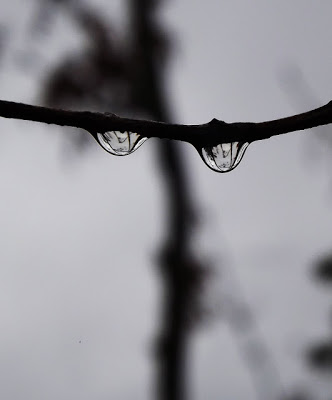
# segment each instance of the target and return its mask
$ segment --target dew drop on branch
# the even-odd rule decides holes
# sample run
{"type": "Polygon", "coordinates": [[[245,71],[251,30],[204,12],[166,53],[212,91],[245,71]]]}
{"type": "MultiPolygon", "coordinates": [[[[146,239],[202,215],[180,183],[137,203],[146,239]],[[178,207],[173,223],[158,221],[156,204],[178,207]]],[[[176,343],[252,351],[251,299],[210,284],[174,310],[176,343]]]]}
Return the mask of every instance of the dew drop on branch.
{"type": "Polygon", "coordinates": [[[249,142],[233,142],[231,143],[224,143],[214,146],[204,147],[199,150],[201,157],[208,167],[215,171],[220,172],[228,172],[234,169],[240,162],[245,152],[249,145],[249,142]]]}
{"type": "Polygon", "coordinates": [[[102,133],[97,133],[97,137],[98,141],[103,148],[108,152],[114,155],[121,156],[128,155],[132,153],[144,143],[147,139],[147,137],[144,137],[136,133],[130,132],[110,131],[102,133]]]}

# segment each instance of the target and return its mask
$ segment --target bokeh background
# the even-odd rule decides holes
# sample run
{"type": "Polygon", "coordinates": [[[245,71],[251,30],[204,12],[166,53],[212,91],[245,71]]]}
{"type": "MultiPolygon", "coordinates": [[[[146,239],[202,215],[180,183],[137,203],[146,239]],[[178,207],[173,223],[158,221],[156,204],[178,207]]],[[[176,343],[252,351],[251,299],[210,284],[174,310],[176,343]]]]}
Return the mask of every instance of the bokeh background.
{"type": "MultiPolygon", "coordinates": [[[[149,139],[137,152],[127,157],[115,157],[102,150],[86,133],[36,123],[1,119],[0,124],[0,322],[0,397],[4,399],[153,399],[156,376],[155,343],[160,321],[162,283],[157,264],[167,225],[166,203],[167,195],[159,159],[158,139],[149,139]]],[[[238,168],[227,174],[217,174],[206,167],[193,147],[181,143],[179,153],[185,167],[191,195],[197,211],[192,248],[196,255],[211,272],[201,299],[208,315],[191,329],[187,370],[189,399],[332,399],[331,322],[332,297],[328,256],[332,253],[332,140],[328,126],[312,131],[293,133],[251,144],[238,168]]],[[[227,121],[262,121],[286,116],[322,105],[331,100],[330,79],[331,64],[332,4],[328,1],[220,1],[170,0],[158,3],[156,14],[163,33],[159,43],[161,68],[166,83],[164,90],[174,121],[191,124],[204,123],[215,117],[227,121]]],[[[93,49],[90,32],[77,22],[65,1],[1,1],[0,20],[0,77],[1,99],[45,105],[56,70],[71,71],[74,57],[87,69],[92,68],[85,56],[93,49]]],[[[125,52],[131,26],[128,19],[130,3],[123,0],[70,2],[87,8],[105,22],[115,48],[114,57],[125,52]]],[[[125,108],[128,88],[118,85],[112,82],[95,81],[97,101],[79,92],[77,108],[107,111],[103,96],[115,106],[109,112],[119,112],[125,108]]],[[[122,113],[144,117],[144,111],[134,107],[122,113]]],[[[76,85],[91,88],[78,73],[76,85]]],[[[129,69],[135,72],[136,64],[132,58],[129,69]]]]}

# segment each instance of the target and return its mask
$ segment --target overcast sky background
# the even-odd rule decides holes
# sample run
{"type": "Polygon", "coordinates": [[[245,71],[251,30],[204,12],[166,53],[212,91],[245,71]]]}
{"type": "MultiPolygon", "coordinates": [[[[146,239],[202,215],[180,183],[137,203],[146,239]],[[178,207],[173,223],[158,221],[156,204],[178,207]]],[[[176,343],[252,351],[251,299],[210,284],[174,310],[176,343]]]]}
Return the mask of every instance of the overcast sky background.
{"type": "MultiPolygon", "coordinates": [[[[61,128],[26,122],[0,119],[0,227],[0,397],[4,399],[152,399],[154,382],[153,345],[159,322],[160,283],[154,262],[163,238],[163,185],[156,162],[155,140],[150,140],[130,157],[113,157],[96,145],[86,154],[75,154],[61,128]]],[[[201,256],[211,258],[217,269],[228,268],[234,271],[245,296],[257,318],[260,333],[268,346],[284,386],[290,390],[305,386],[320,400],[332,395],[332,384],[304,366],[303,352],[312,342],[330,335],[331,291],[322,288],[311,279],[312,264],[318,256],[332,250],[332,153],[315,138],[315,131],[287,134],[250,145],[239,167],[228,174],[217,174],[206,167],[195,150],[188,145],[183,148],[194,194],[202,216],[202,230],[198,239],[201,256]]],[[[173,0],[163,7],[163,20],[174,41],[168,78],[170,101],[178,123],[204,123],[215,117],[227,121],[260,121],[286,116],[324,104],[331,100],[330,80],[331,72],[332,3],[328,1],[291,1],[219,1],[173,0]],[[318,104],[297,103],[292,85],[285,84],[285,71],[294,66],[299,67],[305,80],[317,97],[318,104]]],[[[21,69],[17,60],[27,50],[26,35],[38,3],[1,0],[0,22],[11,30],[0,68],[1,99],[38,103],[40,84],[56,60],[79,47],[80,35],[60,13],[49,36],[33,47],[39,55],[37,68],[21,69]]],[[[194,334],[190,364],[192,399],[221,399],[252,400],[256,398],[250,375],[241,357],[237,344],[222,316],[194,334]]],[[[93,4],[108,14],[119,30],[125,21],[125,1],[99,1],[93,4]]],[[[219,277],[213,293],[214,302],[221,294],[222,281],[219,277]]]]}

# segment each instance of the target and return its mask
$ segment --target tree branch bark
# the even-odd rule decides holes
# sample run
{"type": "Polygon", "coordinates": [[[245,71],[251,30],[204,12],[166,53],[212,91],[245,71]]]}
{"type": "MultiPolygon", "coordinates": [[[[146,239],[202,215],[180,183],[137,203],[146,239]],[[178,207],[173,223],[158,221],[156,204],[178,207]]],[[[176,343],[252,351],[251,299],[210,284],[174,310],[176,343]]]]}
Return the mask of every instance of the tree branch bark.
{"type": "Polygon", "coordinates": [[[296,131],[303,130],[332,123],[332,101],[321,107],[307,112],[284,118],[263,122],[242,122],[228,123],[215,119],[207,123],[199,125],[190,125],[172,124],[155,121],[124,118],[111,113],[101,113],[85,111],[69,111],[0,100],[0,117],[33,121],[85,129],[95,137],[98,132],[102,133],[108,131],[131,131],[146,137],[155,137],[166,139],[185,141],[197,147],[216,145],[221,143],[240,142],[251,142],[270,138],[270,137],[296,131]]]}

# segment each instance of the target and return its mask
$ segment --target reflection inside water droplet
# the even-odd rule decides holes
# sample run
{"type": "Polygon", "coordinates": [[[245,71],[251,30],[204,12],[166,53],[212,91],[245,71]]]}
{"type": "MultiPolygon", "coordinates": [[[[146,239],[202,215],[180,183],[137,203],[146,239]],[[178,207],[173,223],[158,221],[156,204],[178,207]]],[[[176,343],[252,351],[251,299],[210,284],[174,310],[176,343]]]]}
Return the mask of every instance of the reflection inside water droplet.
{"type": "Polygon", "coordinates": [[[108,131],[103,133],[97,133],[97,138],[101,146],[108,152],[114,155],[123,156],[131,154],[147,140],[147,138],[132,132],[108,131]]]}
{"type": "Polygon", "coordinates": [[[214,146],[205,147],[200,150],[200,153],[203,160],[208,166],[215,171],[220,172],[228,172],[234,169],[240,162],[249,144],[248,142],[233,142],[231,143],[224,143],[214,146]]]}

